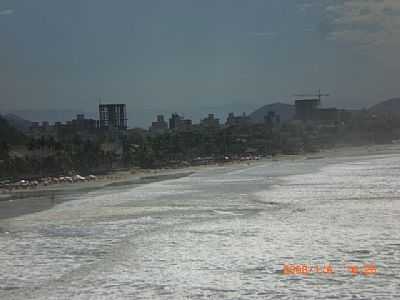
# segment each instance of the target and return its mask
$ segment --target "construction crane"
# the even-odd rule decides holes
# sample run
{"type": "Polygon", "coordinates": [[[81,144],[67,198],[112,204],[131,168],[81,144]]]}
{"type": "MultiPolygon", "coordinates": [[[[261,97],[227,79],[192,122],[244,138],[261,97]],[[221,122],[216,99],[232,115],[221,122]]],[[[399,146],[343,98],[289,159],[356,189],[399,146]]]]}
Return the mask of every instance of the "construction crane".
{"type": "Polygon", "coordinates": [[[320,89],[319,89],[317,94],[296,94],[292,96],[299,97],[318,97],[318,100],[321,101],[321,97],[326,97],[331,95],[327,94],[322,94],[320,89]]]}

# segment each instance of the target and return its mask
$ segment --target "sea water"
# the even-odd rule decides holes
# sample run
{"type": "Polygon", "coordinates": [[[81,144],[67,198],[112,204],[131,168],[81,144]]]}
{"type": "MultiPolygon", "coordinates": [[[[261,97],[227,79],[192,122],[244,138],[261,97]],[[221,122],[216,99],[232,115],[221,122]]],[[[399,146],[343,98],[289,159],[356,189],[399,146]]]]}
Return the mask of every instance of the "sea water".
{"type": "Polygon", "coordinates": [[[185,178],[153,183],[133,188],[105,189],[88,193],[47,210],[0,221],[0,299],[302,299],[393,299],[400,294],[400,155],[386,155],[312,160],[300,159],[296,160],[268,161],[251,165],[210,168],[185,178]],[[284,274],[285,265],[305,265],[311,268],[330,266],[330,272],[318,271],[296,274],[284,274]],[[372,274],[362,273],[366,265],[373,265],[376,271],[372,274]]]}

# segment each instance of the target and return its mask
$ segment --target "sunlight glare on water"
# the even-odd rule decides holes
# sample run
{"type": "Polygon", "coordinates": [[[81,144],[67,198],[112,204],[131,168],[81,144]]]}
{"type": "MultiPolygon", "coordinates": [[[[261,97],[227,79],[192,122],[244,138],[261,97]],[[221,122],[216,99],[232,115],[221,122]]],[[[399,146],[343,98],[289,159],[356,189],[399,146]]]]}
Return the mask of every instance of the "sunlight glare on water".
{"type": "Polygon", "coordinates": [[[400,233],[400,185],[398,181],[400,173],[400,155],[387,155],[339,161],[320,160],[268,162],[244,168],[232,167],[210,169],[185,178],[155,183],[134,188],[89,193],[75,200],[65,202],[49,210],[0,221],[0,248],[0,299],[240,299],[292,299],[299,297],[314,299],[372,299],[391,299],[400,293],[400,233]],[[288,276],[281,272],[285,263],[316,265],[332,264],[335,273],[288,276]],[[373,276],[353,275],[346,269],[349,264],[363,265],[367,263],[376,263],[377,274],[373,276]]]}

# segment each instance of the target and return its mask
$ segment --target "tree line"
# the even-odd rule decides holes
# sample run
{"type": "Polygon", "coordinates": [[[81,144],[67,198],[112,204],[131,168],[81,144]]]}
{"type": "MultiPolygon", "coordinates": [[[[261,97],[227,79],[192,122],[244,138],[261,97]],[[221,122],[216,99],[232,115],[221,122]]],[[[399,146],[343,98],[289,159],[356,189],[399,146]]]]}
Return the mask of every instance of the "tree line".
{"type": "Polygon", "coordinates": [[[124,134],[116,138],[111,138],[105,134],[98,134],[93,138],[88,138],[74,131],[61,132],[58,138],[42,136],[38,138],[31,138],[24,135],[8,124],[6,120],[0,117],[0,178],[15,178],[21,176],[40,176],[66,174],[73,172],[83,174],[109,171],[115,168],[156,168],[174,166],[184,163],[189,164],[198,157],[211,157],[217,160],[227,158],[239,158],[245,155],[261,155],[294,154],[305,152],[312,152],[339,144],[356,144],[389,143],[394,139],[399,139],[400,117],[376,116],[372,117],[366,114],[358,114],[345,124],[331,124],[327,126],[322,126],[317,124],[294,121],[280,124],[253,124],[216,128],[209,128],[197,126],[189,130],[168,131],[160,134],[151,134],[143,130],[129,130],[124,134]],[[17,154],[13,153],[13,147],[18,149],[17,154]],[[104,147],[109,144],[113,147],[104,147]]]}

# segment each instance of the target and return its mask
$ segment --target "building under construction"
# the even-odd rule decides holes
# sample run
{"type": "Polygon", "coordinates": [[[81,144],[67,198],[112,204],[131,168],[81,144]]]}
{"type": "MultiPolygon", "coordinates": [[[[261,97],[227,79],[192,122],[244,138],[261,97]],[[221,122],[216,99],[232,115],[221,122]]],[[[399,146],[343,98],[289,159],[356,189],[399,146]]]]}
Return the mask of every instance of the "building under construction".
{"type": "Polygon", "coordinates": [[[127,121],[126,104],[99,104],[99,127],[103,129],[110,129],[112,128],[124,130],[127,129],[127,121]]]}
{"type": "Polygon", "coordinates": [[[321,97],[326,97],[330,94],[322,94],[320,88],[316,94],[299,94],[293,96],[300,97],[305,97],[307,98],[300,99],[295,101],[295,106],[296,112],[295,119],[300,120],[304,122],[311,121],[318,121],[322,118],[322,119],[329,118],[335,118],[334,113],[331,109],[326,109],[322,111],[319,107],[321,103],[321,97]]]}
{"type": "Polygon", "coordinates": [[[304,99],[300,100],[296,100],[295,102],[296,114],[296,119],[303,121],[307,121],[316,120],[318,119],[318,109],[320,105],[320,99],[304,99]]]}

